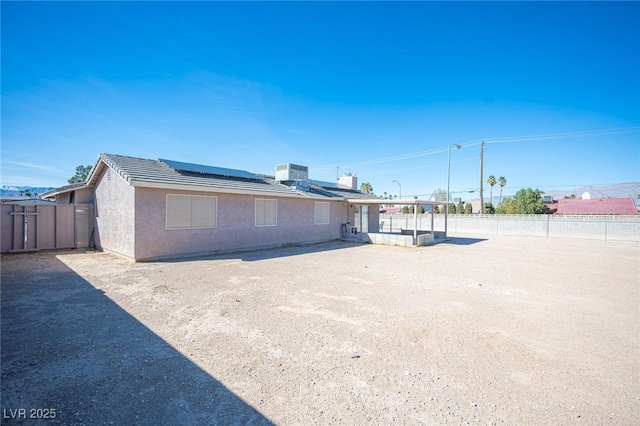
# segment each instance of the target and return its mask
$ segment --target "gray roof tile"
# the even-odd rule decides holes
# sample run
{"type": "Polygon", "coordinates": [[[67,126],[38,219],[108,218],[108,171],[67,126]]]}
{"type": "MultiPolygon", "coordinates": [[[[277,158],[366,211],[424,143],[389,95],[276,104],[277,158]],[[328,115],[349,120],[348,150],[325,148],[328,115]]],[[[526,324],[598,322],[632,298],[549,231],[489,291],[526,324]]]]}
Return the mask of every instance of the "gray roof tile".
{"type": "Polygon", "coordinates": [[[265,176],[259,176],[260,180],[226,177],[187,172],[179,172],[158,160],[145,159],[111,154],[101,154],[98,161],[102,161],[129,183],[133,181],[144,182],[152,182],[157,184],[178,185],[187,185],[196,187],[219,188],[229,191],[265,193],[265,195],[307,198],[334,198],[345,196],[333,190],[323,190],[334,194],[311,193],[298,191],[265,176]]]}

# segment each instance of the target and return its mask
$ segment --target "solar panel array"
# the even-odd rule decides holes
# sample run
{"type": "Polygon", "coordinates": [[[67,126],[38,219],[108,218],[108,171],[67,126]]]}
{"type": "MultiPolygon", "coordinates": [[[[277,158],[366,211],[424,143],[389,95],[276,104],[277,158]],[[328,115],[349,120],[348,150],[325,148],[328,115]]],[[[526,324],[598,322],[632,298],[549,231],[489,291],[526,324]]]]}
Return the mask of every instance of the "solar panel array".
{"type": "Polygon", "coordinates": [[[223,168],[190,163],[181,162],[163,159],[158,160],[177,171],[194,173],[208,175],[237,178],[256,180],[262,180],[260,177],[254,174],[243,170],[223,168]]]}

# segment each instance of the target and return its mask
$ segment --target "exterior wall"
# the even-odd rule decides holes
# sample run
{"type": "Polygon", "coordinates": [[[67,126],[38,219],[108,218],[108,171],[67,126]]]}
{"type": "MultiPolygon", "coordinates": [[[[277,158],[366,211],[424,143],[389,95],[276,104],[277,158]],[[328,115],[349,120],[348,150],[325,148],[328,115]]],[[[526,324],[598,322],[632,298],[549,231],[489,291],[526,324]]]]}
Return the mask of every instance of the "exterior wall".
{"type": "MultiPolygon", "coordinates": [[[[376,203],[371,205],[368,205],[369,209],[368,232],[373,232],[371,233],[379,232],[380,229],[379,224],[380,218],[379,207],[376,203]]],[[[354,225],[354,217],[356,210],[356,205],[350,204],[346,207],[347,211],[346,217],[344,218],[342,223],[346,223],[346,221],[349,221],[351,225],[354,225]]]]}
{"type": "Polygon", "coordinates": [[[374,233],[379,232],[379,225],[380,219],[379,206],[376,204],[369,206],[369,232],[373,232],[374,233]]]}
{"type": "Polygon", "coordinates": [[[55,196],[55,200],[56,204],[71,204],[70,197],[71,199],[71,194],[73,191],[64,193],[55,196]]]}
{"type": "Polygon", "coordinates": [[[95,229],[94,240],[97,248],[109,250],[133,258],[135,257],[135,190],[116,173],[105,167],[95,186],[95,229]]]}
{"type": "Polygon", "coordinates": [[[326,225],[314,225],[315,199],[298,199],[263,196],[224,194],[206,192],[184,191],[144,188],[136,188],[135,207],[135,256],[130,256],[139,260],[202,253],[299,243],[307,243],[331,240],[341,238],[341,224],[345,222],[346,203],[330,201],[330,223],[326,225]],[[187,195],[217,196],[217,227],[209,229],[166,230],[166,194],[187,195]],[[277,226],[255,227],[255,198],[277,199],[277,226]]]}
{"type": "Polygon", "coordinates": [[[55,196],[55,200],[56,204],[89,204],[92,203],[93,197],[93,188],[88,187],[66,192],[55,196]],[[72,194],[74,199],[73,203],[71,202],[71,198],[72,194]]]}

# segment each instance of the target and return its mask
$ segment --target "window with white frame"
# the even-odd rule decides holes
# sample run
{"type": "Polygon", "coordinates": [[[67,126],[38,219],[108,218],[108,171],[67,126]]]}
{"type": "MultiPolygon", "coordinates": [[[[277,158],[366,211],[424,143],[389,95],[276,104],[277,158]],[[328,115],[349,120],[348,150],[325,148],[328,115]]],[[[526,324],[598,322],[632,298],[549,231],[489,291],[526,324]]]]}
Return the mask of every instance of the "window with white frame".
{"type": "Polygon", "coordinates": [[[277,226],[277,200],[273,199],[255,199],[255,226],[277,226]]]}
{"type": "Polygon", "coordinates": [[[167,194],[166,199],[166,229],[184,229],[213,228],[217,228],[217,197],[213,196],[195,196],[167,194]]]}
{"type": "Polygon", "coordinates": [[[314,224],[318,225],[329,224],[330,222],[330,202],[315,202],[314,220],[314,224]]]}

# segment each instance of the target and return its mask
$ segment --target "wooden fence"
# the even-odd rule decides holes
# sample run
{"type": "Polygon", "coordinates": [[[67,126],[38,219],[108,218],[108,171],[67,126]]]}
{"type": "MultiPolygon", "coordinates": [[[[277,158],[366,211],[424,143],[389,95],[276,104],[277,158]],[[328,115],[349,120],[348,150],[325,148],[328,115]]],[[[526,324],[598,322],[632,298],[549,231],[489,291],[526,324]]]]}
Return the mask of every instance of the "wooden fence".
{"type": "Polygon", "coordinates": [[[1,206],[0,228],[1,232],[1,252],[24,252],[54,249],[64,249],[90,246],[93,226],[93,205],[52,204],[29,204],[18,202],[3,202],[1,206]]]}

